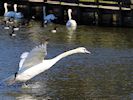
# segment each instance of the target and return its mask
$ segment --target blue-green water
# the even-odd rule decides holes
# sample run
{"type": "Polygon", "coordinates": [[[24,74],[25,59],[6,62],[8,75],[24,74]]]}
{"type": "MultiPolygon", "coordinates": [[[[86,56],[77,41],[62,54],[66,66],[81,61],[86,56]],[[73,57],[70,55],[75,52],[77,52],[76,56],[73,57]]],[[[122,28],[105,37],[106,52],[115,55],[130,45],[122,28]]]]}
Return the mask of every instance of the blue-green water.
{"type": "Polygon", "coordinates": [[[73,32],[68,31],[64,25],[50,25],[46,27],[42,28],[39,23],[33,22],[26,28],[22,28],[18,31],[14,32],[17,34],[16,37],[12,37],[9,35],[10,31],[4,30],[2,26],[0,28],[0,80],[1,80],[15,73],[18,69],[18,65],[20,58],[21,53],[26,51],[30,51],[34,47],[45,41],[45,38],[49,37],[50,38],[48,46],[48,54],[47,58],[51,58],[63,52],[77,47],[82,46],[86,47],[92,54],[76,54],[63,59],[57,63],[50,69],[39,75],[26,83],[33,87],[27,89],[23,88],[19,85],[15,85],[6,87],[4,86],[0,86],[0,100],[61,100],[133,100],[132,85],[133,80],[132,76],[133,66],[133,29],[129,28],[118,28],[106,27],[84,26],[78,26],[77,31],[73,32]],[[51,30],[56,26],[57,26],[57,33],[51,33],[51,30]]]}

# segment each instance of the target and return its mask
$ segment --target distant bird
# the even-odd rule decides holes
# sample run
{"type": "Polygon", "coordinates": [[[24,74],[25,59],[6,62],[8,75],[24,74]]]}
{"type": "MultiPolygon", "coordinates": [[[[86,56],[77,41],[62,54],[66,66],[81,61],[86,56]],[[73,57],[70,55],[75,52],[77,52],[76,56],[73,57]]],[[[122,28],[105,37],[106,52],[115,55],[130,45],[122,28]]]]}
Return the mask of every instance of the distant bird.
{"type": "Polygon", "coordinates": [[[17,36],[16,35],[14,32],[9,34],[9,35],[13,37],[17,36]]]}
{"type": "Polygon", "coordinates": [[[4,3],[5,12],[4,15],[4,19],[5,25],[4,29],[9,29],[10,24],[14,23],[13,22],[13,19],[15,15],[15,11],[8,11],[8,7],[7,9],[8,4],[6,3],[4,3]]]}
{"type": "Polygon", "coordinates": [[[45,24],[50,23],[54,20],[58,18],[54,16],[56,15],[52,14],[50,14],[44,17],[44,22],[45,24]]]}
{"type": "Polygon", "coordinates": [[[59,55],[51,59],[47,59],[47,60],[43,58],[47,55],[47,41],[46,43],[38,46],[34,48],[29,52],[25,52],[21,55],[20,59],[21,58],[19,65],[19,70],[13,75],[4,80],[6,82],[10,84],[12,84],[16,82],[24,82],[24,83],[32,78],[50,68],[58,61],[67,56],[77,53],[90,53],[87,49],[83,47],[79,47],[75,49],[71,50],[70,50],[59,55]]]}
{"type": "Polygon", "coordinates": [[[53,27],[55,28],[51,30],[52,33],[56,33],[57,31],[57,27],[53,27]]]}
{"type": "Polygon", "coordinates": [[[46,9],[44,5],[43,10],[43,14],[44,24],[46,24],[50,23],[56,19],[58,18],[53,14],[50,14],[46,15],[46,9]]]}
{"type": "Polygon", "coordinates": [[[15,14],[14,18],[17,19],[22,19],[24,16],[22,13],[17,11],[17,4],[14,4],[14,8],[15,14]]]}
{"type": "Polygon", "coordinates": [[[77,25],[76,21],[72,19],[71,12],[72,14],[72,9],[68,9],[68,17],[69,19],[66,24],[66,27],[70,29],[75,30],[77,26],[77,25]]]}
{"type": "Polygon", "coordinates": [[[16,35],[15,31],[17,31],[19,29],[13,26],[11,28],[11,33],[9,35],[13,37],[17,36],[16,35]]]}
{"type": "Polygon", "coordinates": [[[8,4],[6,3],[4,3],[5,13],[4,14],[4,18],[5,16],[4,20],[7,21],[11,18],[13,18],[15,15],[15,11],[8,11],[8,7],[7,9],[8,4]]]}
{"type": "Polygon", "coordinates": [[[18,31],[19,29],[19,27],[23,22],[24,15],[20,12],[17,11],[17,4],[14,4],[14,9],[15,13],[14,18],[14,26],[15,26],[18,31]]]}
{"type": "Polygon", "coordinates": [[[4,4],[5,11],[4,15],[4,19],[6,26],[5,30],[6,29],[9,29],[6,27],[8,27],[14,24],[17,28],[19,25],[19,23],[21,23],[24,17],[22,13],[21,12],[17,12],[17,4],[14,4],[14,11],[8,11],[7,5],[9,4],[5,3],[4,4]]]}

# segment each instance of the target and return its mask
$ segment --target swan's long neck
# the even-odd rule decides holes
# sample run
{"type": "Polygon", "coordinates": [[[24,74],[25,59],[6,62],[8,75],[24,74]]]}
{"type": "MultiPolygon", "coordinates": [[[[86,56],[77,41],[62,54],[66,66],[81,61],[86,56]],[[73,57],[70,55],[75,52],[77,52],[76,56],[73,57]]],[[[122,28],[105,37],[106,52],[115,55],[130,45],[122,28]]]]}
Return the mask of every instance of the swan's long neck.
{"type": "Polygon", "coordinates": [[[72,18],[71,13],[72,12],[68,11],[68,17],[70,21],[72,18]]]}
{"type": "Polygon", "coordinates": [[[43,6],[43,16],[46,17],[46,8],[47,7],[43,6]]]}
{"type": "Polygon", "coordinates": [[[79,53],[78,50],[75,49],[71,50],[70,50],[59,55],[52,59],[56,62],[55,63],[63,58],[64,58],[70,55],[77,53],[79,53]]]}
{"type": "Polygon", "coordinates": [[[14,11],[17,12],[17,4],[14,4],[14,11]]]}
{"type": "Polygon", "coordinates": [[[8,11],[7,5],[4,5],[5,11],[6,14],[8,11]]]}

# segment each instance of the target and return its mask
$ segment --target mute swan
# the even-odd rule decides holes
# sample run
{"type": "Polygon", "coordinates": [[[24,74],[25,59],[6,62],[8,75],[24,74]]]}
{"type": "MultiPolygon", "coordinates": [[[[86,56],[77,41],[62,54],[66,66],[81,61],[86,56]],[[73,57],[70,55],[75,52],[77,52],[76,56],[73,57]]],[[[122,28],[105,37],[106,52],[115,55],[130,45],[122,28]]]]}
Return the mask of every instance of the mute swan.
{"type": "Polygon", "coordinates": [[[14,4],[14,11],[8,11],[7,5],[9,4],[5,3],[4,4],[5,11],[4,15],[5,19],[13,18],[16,19],[20,19],[24,17],[22,13],[21,12],[17,12],[17,4],[14,4]]]}
{"type": "Polygon", "coordinates": [[[15,12],[13,11],[8,11],[8,7],[7,9],[8,4],[6,3],[4,3],[5,14],[4,12],[5,21],[9,20],[9,18],[13,18],[15,16],[15,12]]]}
{"type": "Polygon", "coordinates": [[[44,17],[44,22],[45,24],[50,23],[54,20],[57,19],[54,14],[50,14],[44,17]]]}
{"type": "Polygon", "coordinates": [[[6,27],[5,25],[4,29],[9,29],[10,24],[12,24],[14,16],[15,16],[15,12],[13,11],[8,11],[8,7],[7,9],[8,4],[6,3],[4,3],[4,7],[5,11],[4,16],[4,20],[6,27]]]}
{"type": "Polygon", "coordinates": [[[72,29],[76,29],[77,25],[76,21],[72,19],[71,12],[72,14],[72,9],[68,9],[68,17],[69,19],[66,24],[67,28],[71,28],[72,26],[72,29]]]}
{"type": "Polygon", "coordinates": [[[44,24],[50,23],[54,20],[58,18],[53,14],[50,14],[46,15],[46,7],[44,5],[43,10],[43,14],[44,24]]]}
{"type": "MultiPolygon", "coordinates": [[[[5,3],[4,4],[5,11],[4,16],[5,25],[6,23],[7,27],[5,27],[5,29],[9,29],[9,26],[12,26],[13,23],[14,25],[15,26],[19,26],[16,24],[21,23],[23,17],[24,17],[22,13],[21,12],[17,12],[17,4],[14,4],[14,11],[8,11],[7,5],[9,4],[5,3]]],[[[20,28],[16,27],[16,30],[20,30],[18,29],[20,28]]]]}
{"type": "Polygon", "coordinates": [[[14,22],[15,30],[19,30],[19,27],[23,22],[24,15],[20,12],[17,12],[17,4],[14,4],[14,9],[15,13],[14,18],[14,22]]]}
{"type": "Polygon", "coordinates": [[[47,43],[40,45],[34,48],[29,52],[25,52],[21,55],[21,59],[19,65],[19,70],[13,75],[4,80],[4,82],[5,82],[11,85],[12,84],[16,82],[25,82],[29,80],[39,74],[50,68],[58,61],[67,56],[78,53],[89,53],[91,52],[87,50],[87,49],[83,47],[79,47],[75,49],[67,51],[51,59],[47,59],[47,60],[43,58],[47,55],[47,49],[46,51],[47,47],[46,48],[47,44],[47,43]]]}
{"type": "Polygon", "coordinates": [[[14,8],[15,14],[14,18],[17,19],[22,19],[24,17],[22,13],[21,12],[17,12],[17,4],[14,4],[14,8]]]}

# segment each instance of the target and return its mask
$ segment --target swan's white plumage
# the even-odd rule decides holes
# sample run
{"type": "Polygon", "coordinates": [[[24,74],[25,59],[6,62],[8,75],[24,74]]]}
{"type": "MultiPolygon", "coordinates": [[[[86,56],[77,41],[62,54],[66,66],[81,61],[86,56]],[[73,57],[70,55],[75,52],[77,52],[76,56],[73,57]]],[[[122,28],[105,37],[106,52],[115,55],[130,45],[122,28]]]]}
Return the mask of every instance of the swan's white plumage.
{"type": "Polygon", "coordinates": [[[29,53],[30,52],[25,52],[21,54],[20,59],[21,59],[19,63],[19,70],[22,68],[23,64],[29,53]]]}
{"type": "Polygon", "coordinates": [[[47,54],[46,48],[46,44],[41,45],[35,47],[35,48],[30,51],[24,59],[25,59],[22,66],[21,70],[25,70],[31,67],[40,63],[44,60],[44,58],[47,54]]]}
{"type": "Polygon", "coordinates": [[[21,12],[17,12],[17,4],[14,4],[14,11],[8,11],[7,4],[8,3],[4,3],[5,13],[4,12],[4,17],[12,18],[19,19],[23,18],[24,17],[22,13],[21,12]]]}
{"type": "Polygon", "coordinates": [[[50,14],[44,17],[44,19],[45,21],[50,22],[53,20],[57,19],[54,14],[50,14]]]}
{"type": "Polygon", "coordinates": [[[30,52],[25,52],[21,54],[20,58],[23,59],[27,57],[29,53],[30,52]]]}
{"type": "Polygon", "coordinates": [[[45,56],[47,55],[47,51],[46,49],[47,43],[46,43],[42,45],[40,45],[38,46],[33,49],[28,53],[28,52],[23,53],[21,56],[21,60],[20,63],[21,61],[20,67],[21,67],[18,71],[16,77],[14,76],[16,75],[13,75],[7,78],[5,81],[9,82],[11,81],[12,83],[16,81],[27,82],[25,81],[29,80],[39,74],[50,68],[58,61],[67,56],[77,53],[91,53],[84,48],[85,47],[81,47],[71,50],[67,51],[51,59],[45,60],[44,57],[45,56]]]}
{"type": "MultiPolygon", "coordinates": [[[[5,11],[4,16],[4,20],[6,27],[8,26],[10,28],[9,26],[14,26],[17,28],[13,29],[16,31],[19,30],[19,29],[20,28],[15,26],[19,26],[19,23],[22,23],[24,16],[21,12],[17,12],[17,4],[14,4],[14,11],[8,11],[7,5],[9,4],[5,3],[4,4],[5,11]]],[[[6,28],[5,27],[5,29],[6,29],[6,28]]]]}
{"type": "Polygon", "coordinates": [[[76,29],[77,25],[77,24],[75,20],[73,20],[71,15],[72,11],[71,9],[68,9],[68,16],[69,20],[67,21],[66,25],[68,28],[73,27],[75,27],[76,29]]]}
{"type": "Polygon", "coordinates": [[[7,9],[8,4],[6,3],[4,3],[4,7],[5,11],[4,16],[5,17],[4,20],[6,21],[10,19],[10,18],[15,16],[15,12],[13,11],[8,11],[8,7],[7,9]]]}
{"type": "Polygon", "coordinates": [[[14,4],[14,11],[15,13],[14,18],[16,19],[20,19],[24,17],[22,13],[21,12],[17,12],[17,6],[18,8],[17,4],[14,4]]]}

